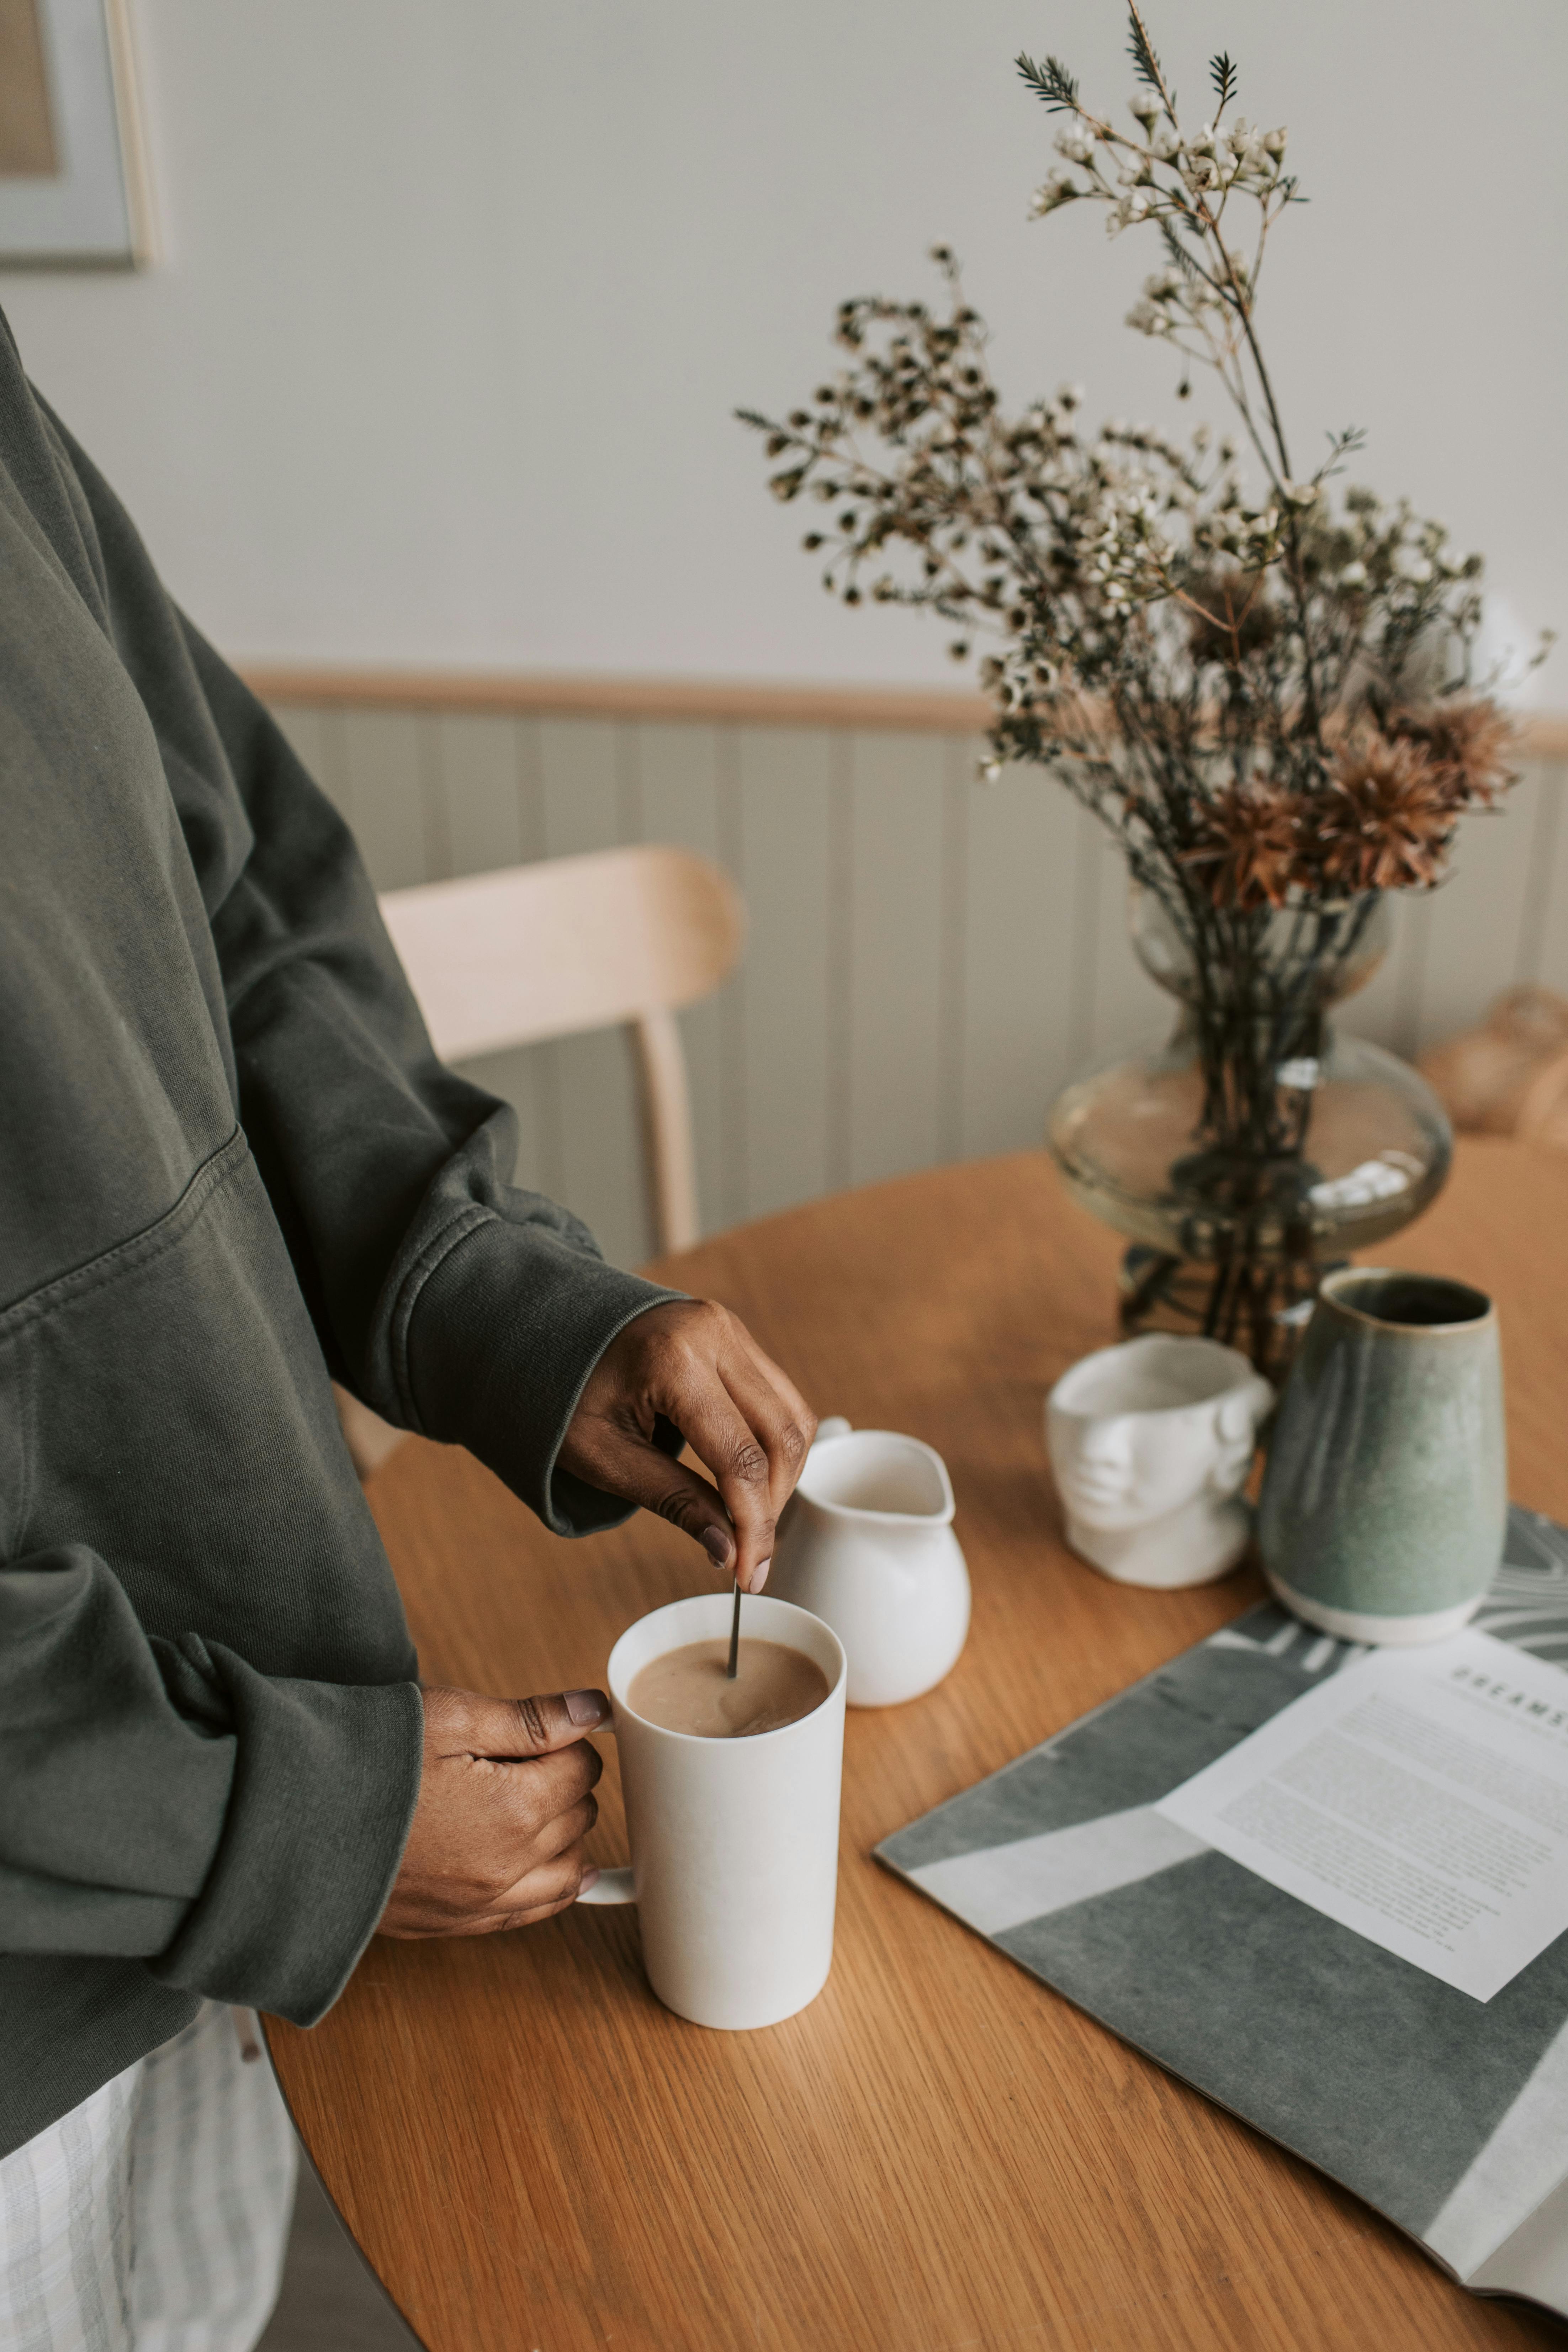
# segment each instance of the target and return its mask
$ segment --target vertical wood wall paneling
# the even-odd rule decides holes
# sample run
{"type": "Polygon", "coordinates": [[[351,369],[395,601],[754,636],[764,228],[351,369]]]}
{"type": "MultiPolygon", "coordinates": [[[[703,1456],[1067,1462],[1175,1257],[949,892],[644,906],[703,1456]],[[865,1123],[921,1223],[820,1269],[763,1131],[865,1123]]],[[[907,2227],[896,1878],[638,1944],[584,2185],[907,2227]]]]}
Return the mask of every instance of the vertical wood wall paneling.
{"type": "MultiPolygon", "coordinates": [[[[561,1059],[553,1044],[542,1044],[522,1050],[518,1058],[518,1082],[524,1085],[532,1105],[538,1157],[537,1188],[554,1201],[564,1202],[565,1171],[561,1059]]],[[[513,719],[516,761],[516,794],[525,863],[542,859],[546,854],[545,803],[540,720],[531,715],[520,715],[513,719]]]]}
{"type": "Polygon", "coordinates": [[[1071,809],[1073,887],[1070,985],[1066,1011],[1065,1065],[1068,1081],[1089,1073],[1095,1033],[1097,948],[1100,922],[1101,841],[1100,823],[1064,792],[1062,796],[1071,809]]]}
{"type": "MultiPolygon", "coordinates": [[[[636,760],[622,762],[623,819],[635,839],[689,848],[737,873],[732,849],[733,757],[721,740],[732,732],[710,724],[650,721],[626,731],[635,741],[636,760]]],[[[680,1023],[690,1082],[696,1144],[699,1211],[704,1229],[717,1229],[743,1213],[739,1205],[731,1212],[727,1169],[744,1150],[736,1129],[736,1100],[741,1076],[731,1013],[739,984],[732,979],[722,992],[682,1013],[680,1023]]]]}
{"type": "MultiPolygon", "coordinates": [[[[426,832],[432,865],[439,858],[442,870],[429,878],[464,876],[531,861],[539,856],[542,832],[529,722],[486,713],[425,713],[424,769],[426,792],[426,832]]],[[[552,1195],[560,1171],[559,1115],[552,1067],[540,1047],[521,1047],[479,1058],[465,1066],[467,1075],[513,1107],[518,1121],[517,1184],[552,1195]]]]}
{"type": "Polygon", "coordinates": [[[842,739],[826,730],[749,726],[733,730],[740,858],[737,875],[747,901],[748,940],[737,986],[743,1051],[738,1079],[744,1100],[744,1157],[729,1173],[723,1214],[735,1218],[765,1214],[834,1188],[833,1129],[837,1034],[847,1023],[838,955],[848,940],[847,908],[840,941],[832,926],[842,878],[837,859],[838,803],[848,805],[842,739]]]}
{"type": "Polygon", "coordinates": [[[1077,804],[1053,780],[1014,766],[991,784],[979,783],[970,765],[964,782],[967,847],[961,1133],[949,1157],[974,1156],[1039,1144],[1048,1102],[1076,1071],[1071,1008],[1079,937],[1080,818],[1077,804]]]}
{"type": "Polygon", "coordinates": [[[1420,1052],[1463,1027],[1514,981],[1528,892],[1532,846],[1542,807],[1540,772],[1525,772],[1496,812],[1475,811],[1462,821],[1455,843],[1448,878],[1427,901],[1427,937],[1421,986],[1413,1018],[1415,1051],[1420,1052]]]}
{"type": "Polygon", "coordinates": [[[1390,908],[1392,936],[1389,952],[1369,983],[1333,1015],[1334,1023],[1348,1032],[1408,1057],[1419,1021],[1421,987],[1426,969],[1426,929],[1431,905],[1425,899],[1395,898],[1390,908]]]}
{"type": "Polygon", "coordinates": [[[417,713],[415,722],[416,754],[420,790],[424,838],[423,878],[427,881],[450,879],[456,871],[448,815],[445,770],[446,741],[440,712],[417,713]]]}
{"type": "Polygon", "coordinates": [[[1092,1004],[1084,1064],[1074,1075],[1163,1043],[1173,1028],[1178,1011],[1177,1001],[1151,978],[1135,955],[1130,930],[1131,891],[1125,861],[1110,830],[1087,810],[1080,812],[1080,822],[1092,828],[1091,885],[1095,907],[1092,960],[1092,1004]]]}
{"type": "MultiPolygon", "coordinates": [[[[737,967],[714,998],[719,1052],[721,1129],[718,1139],[718,1162],[709,1188],[712,1225],[727,1227],[749,1214],[745,1180],[750,1156],[750,1095],[748,1075],[747,1002],[742,984],[747,942],[743,934],[737,967]]],[[[746,865],[741,730],[731,722],[715,728],[717,774],[717,861],[739,882],[746,865]]],[[[700,1170],[703,1148],[700,1139],[698,1148],[700,1170]]]]}
{"type": "Polygon", "coordinates": [[[965,1050],[968,995],[970,825],[978,749],[963,737],[947,738],[943,768],[942,859],[942,957],[938,981],[939,1008],[937,1134],[939,1158],[947,1161],[963,1156],[965,1050]]]}
{"type": "Polygon", "coordinates": [[[860,1184],[930,1165],[940,1157],[939,1074],[941,1064],[944,897],[942,869],[947,761],[940,735],[861,734],[854,742],[852,883],[850,919],[850,1085],[849,1181],[860,1184]]]}
{"type": "Polygon", "coordinates": [[[328,723],[329,714],[321,709],[306,705],[283,705],[273,708],[270,714],[309,774],[343,813],[340,797],[329,772],[330,731],[328,723]]]}
{"type": "Polygon", "coordinates": [[[518,722],[507,715],[447,712],[434,715],[437,777],[449,875],[467,876],[528,862],[535,850],[524,832],[524,793],[521,788],[518,722]]]}
{"type": "Polygon", "coordinates": [[[852,1181],[855,1026],[854,1018],[854,924],[856,896],[856,834],[854,738],[848,730],[836,730],[832,736],[829,798],[827,956],[828,1022],[827,1037],[826,1164],[827,1190],[838,1190],[852,1181]]]}
{"type": "MultiPolygon", "coordinates": [[[[608,1259],[631,1265],[651,1255],[652,1244],[638,1132],[634,1064],[625,1032],[618,1029],[555,1041],[536,1050],[553,1070],[560,1105],[560,1199],[591,1227],[608,1259]]],[[[635,814],[638,788],[637,729],[631,721],[542,718],[537,722],[544,856],[552,857],[615,846],[623,840],[623,826],[635,814]]]]}
{"type": "MultiPolygon", "coordinates": [[[[354,829],[380,888],[642,839],[677,842],[713,857],[737,876],[748,903],[748,941],[741,973],[719,997],[682,1016],[692,1080],[702,1219],[711,1228],[932,1160],[1033,1144],[1058,1088],[1085,1069],[1167,1034],[1175,1009],[1139,968],[1127,938],[1125,873],[1108,833],[1047,777],[1012,771],[992,788],[972,782],[977,748],[965,737],[750,723],[417,711],[290,703],[274,713],[301,759],[354,829]]],[[[1372,985],[1344,1007],[1343,1026],[1410,1055],[1480,1015],[1500,990],[1528,980],[1568,993],[1568,763],[1535,759],[1499,817],[1475,816],[1461,828],[1453,880],[1435,895],[1395,901],[1393,950],[1372,985]]],[[[519,1177],[582,1213],[617,1262],[634,1264],[650,1248],[631,1061],[619,1033],[485,1057],[472,1075],[519,1111],[519,1177]]]]}
{"type": "Polygon", "coordinates": [[[1540,813],[1531,854],[1531,889],[1527,898],[1515,977],[1568,993],[1568,762],[1541,763],[1540,813]]]}
{"type": "Polygon", "coordinates": [[[424,765],[425,740],[417,716],[385,709],[346,709],[339,716],[348,816],[377,889],[384,891],[415,885],[427,879],[427,836],[424,765]]]}

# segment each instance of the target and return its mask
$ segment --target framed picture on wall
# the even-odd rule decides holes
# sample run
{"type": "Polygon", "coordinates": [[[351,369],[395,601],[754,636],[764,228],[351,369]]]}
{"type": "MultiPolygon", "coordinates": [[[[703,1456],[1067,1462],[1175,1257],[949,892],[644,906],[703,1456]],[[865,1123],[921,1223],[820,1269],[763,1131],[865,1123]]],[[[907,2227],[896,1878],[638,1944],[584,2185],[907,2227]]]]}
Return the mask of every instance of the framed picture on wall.
{"type": "Polygon", "coordinates": [[[151,225],[124,0],[0,0],[0,266],[132,268],[151,258],[151,225]]]}

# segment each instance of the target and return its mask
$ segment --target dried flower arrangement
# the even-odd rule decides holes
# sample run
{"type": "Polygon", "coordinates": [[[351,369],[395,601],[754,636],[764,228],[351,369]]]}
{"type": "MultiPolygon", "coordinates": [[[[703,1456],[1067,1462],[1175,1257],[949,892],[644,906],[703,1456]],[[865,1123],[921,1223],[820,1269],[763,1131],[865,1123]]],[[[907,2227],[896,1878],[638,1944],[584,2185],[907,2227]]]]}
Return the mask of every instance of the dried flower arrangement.
{"type": "Polygon", "coordinates": [[[1509,782],[1510,726],[1474,673],[1481,559],[1455,557],[1442,526],[1338,479],[1363,436],[1337,432],[1315,472],[1297,474],[1257,327],[1258,286],[1271,230],[1301,196],[1285,165],[1286,131],[1253,128],[1235,110],[1237,70],[1227,54],[1212,59],[1213,115],[1189,133],[1134,0],[1129,42],[1137,83],[1125,131],[1087,106],[1058,60],[1016,60],[1029,91],[1065,120],[1054,142],[1061,161],[1033,197],[1037,217],[1099,203],[1111,236],[1137,227],[1159,238],[1162,257],[1127,322],[1179,354],[1183,398],[1196,363],[1220,377],[1263,480],[1248,490],[1237,442],[1199,427],[1181,441],[1144,425],[1084,428],[1081,390],[1068,386],[1009,418],[987,369],[985,325],[965,300],[952,253],[934,248],[948,290],[943,306],[858,298],[840,306],[836,332],[846,363],[784,419],[741,412],[765,436],[774,496],[832,509],[803,544],[827,556],[824,584],[845,601],[924,605],[958,627],[955,658],[991,640],[979,674],[995,709],[985,774],[1014,760],[1044,765],[1117,833],[1135,880],[1161,902],[1195,973],[1204,1104],[1194,1142],[1241,1227],[1300,1171],[1320,1011],[1358,954],[1379,893],[1436,884],[1464,811],[1491,805],[1509,782]]]}

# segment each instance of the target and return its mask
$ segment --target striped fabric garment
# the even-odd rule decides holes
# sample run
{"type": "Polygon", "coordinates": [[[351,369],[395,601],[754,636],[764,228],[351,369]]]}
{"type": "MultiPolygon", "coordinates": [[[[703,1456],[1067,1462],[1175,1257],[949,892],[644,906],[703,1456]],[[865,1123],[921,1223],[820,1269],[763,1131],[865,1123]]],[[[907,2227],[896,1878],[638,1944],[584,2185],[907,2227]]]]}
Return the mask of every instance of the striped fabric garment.
{"type": "Polygon", "coordinates": [[[277,2299],[292,2204],[296,2159],[294,2136],[266,2057],[245,2063],[235,2011],[208,2002],[186,2030],[121,2074],[0,2164],[0,2343],[7,2352],[250,2352],[277,2299]]]}

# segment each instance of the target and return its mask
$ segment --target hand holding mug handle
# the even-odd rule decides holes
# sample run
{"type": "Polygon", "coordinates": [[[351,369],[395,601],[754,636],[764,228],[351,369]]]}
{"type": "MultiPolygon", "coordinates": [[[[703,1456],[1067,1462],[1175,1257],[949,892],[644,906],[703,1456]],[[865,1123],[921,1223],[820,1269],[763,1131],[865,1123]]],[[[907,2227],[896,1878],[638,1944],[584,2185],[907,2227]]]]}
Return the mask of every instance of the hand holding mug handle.
{"type": "MultiPolygon", "coordinates": [[[[574,1898],[575,1904],[593,1905],[626,1905],[635,1902],[633,1873],[630,1867],[594,1868],[584,1874],[574,1898]]],[[[613,1716],[599,1727],[615,1734],[613,1716]]]]}

